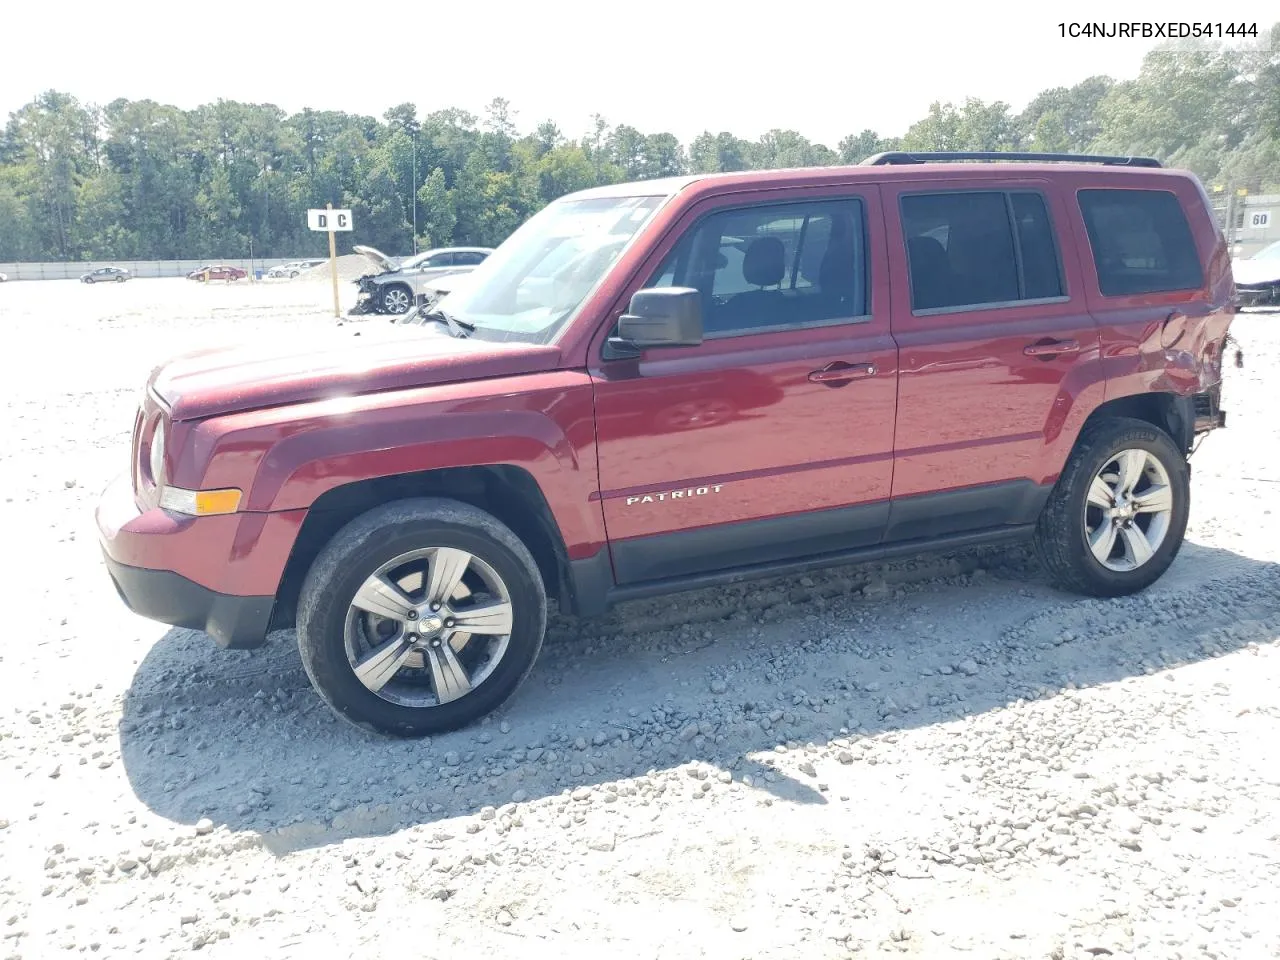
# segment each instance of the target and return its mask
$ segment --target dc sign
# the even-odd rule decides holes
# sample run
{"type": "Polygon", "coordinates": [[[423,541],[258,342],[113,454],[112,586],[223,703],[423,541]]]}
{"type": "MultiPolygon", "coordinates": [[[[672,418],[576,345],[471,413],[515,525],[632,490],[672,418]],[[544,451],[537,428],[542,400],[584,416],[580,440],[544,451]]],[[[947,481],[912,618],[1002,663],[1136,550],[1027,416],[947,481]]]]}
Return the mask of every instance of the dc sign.
{"type": "Polygon", "coordinates": [[[349,231],[353,230],[351,209],[308,209],[307,214],[309,230],[320,232],[349,231]]]}

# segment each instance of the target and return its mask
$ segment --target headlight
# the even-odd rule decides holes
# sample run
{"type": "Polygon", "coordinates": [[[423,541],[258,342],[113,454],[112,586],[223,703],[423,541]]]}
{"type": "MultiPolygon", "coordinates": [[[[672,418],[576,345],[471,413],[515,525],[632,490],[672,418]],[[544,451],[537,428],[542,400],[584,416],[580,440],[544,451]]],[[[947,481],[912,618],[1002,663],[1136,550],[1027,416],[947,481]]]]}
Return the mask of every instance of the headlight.
{"type": "Polygon", "coordinates": [[[149,463],[152,482],[158,487],[163,487],[164,481],[165,425],[162,419],[158,424],[152,436],[150,447],[150,458],[149,463]]]}

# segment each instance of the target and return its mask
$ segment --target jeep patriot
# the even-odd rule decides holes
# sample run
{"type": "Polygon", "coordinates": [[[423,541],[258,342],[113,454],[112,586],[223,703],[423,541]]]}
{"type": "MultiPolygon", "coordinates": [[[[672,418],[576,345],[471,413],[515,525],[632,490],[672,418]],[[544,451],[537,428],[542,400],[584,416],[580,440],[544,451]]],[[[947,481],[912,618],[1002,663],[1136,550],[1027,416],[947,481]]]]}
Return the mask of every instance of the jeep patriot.
{"type": "Polygon", "coordinates": [[[549,598],[566,612],[593,616],[618,601],[848,562],[1032,538],[1049,576],[1065,589],[1102,598],[1143,590],[1166,571],[1183,542],[1190,497],[1189,458],[1201,435],[1225,424],[1219,405],[1223,345],[1236,307],[1228,250],[1198,179],[1141,157],[889,153],[850,167],[705,175],[605,186],[565,196],[526,221],[417,327],[398,326],[357,339],[337,328],[284,351],[240,346],[177,357],[150,374],[133,430],[131,471],[105,490],[96,514],[107,568],[127,606],[152,620],[207,631],[222,647],[257,647],[269,630],[295,626],[302,662],[318,693],[345,719],[388,735],[417,736],[469,725],[508,699],[531,670],[543,640],[549,598]]]}

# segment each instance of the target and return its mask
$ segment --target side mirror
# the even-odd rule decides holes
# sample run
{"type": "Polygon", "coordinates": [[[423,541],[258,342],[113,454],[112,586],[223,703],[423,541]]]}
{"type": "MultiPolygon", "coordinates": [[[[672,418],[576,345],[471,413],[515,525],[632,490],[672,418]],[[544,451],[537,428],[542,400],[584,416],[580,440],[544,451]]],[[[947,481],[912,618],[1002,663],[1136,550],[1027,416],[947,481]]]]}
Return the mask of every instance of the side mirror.
{"type": "Polygon", "coordinates": [[[616,335],[607,341],[609,359],[636,355],[644,349],[678,346],[695,346],[703,343],[703,325],[701,307],[701,294],[694,288],[673,287],[644,289],[637,291],[633,296],[627,313],[619,317],[616,335]]]}

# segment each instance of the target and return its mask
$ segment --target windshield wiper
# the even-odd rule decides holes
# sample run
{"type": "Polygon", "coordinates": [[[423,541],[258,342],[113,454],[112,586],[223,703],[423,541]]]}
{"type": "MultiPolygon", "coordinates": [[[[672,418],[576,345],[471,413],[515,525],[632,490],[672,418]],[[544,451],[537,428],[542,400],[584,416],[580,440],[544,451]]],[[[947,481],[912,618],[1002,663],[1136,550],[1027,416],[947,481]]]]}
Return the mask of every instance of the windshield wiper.
{"type": "Polygon", "coordinates": [[[429,310],[422,314],[422,318],[445,323],[454,338],[465,338],[475,331],[475,325],[462,320],[447,312],[437,307],[429,310]]]}

